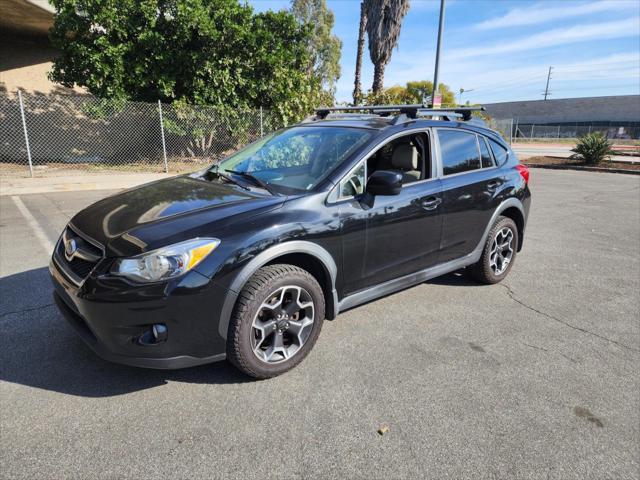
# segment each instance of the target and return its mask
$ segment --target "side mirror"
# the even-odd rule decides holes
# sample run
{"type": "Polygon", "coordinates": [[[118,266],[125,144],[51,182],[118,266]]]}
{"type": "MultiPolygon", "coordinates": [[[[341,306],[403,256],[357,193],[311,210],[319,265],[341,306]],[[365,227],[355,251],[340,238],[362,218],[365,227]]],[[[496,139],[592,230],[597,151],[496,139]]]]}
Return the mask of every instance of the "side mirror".
{"type": "Polygon", "coordinates": [[[366,192],[372,195],[398,195],[402,189],[403,174],[397,171],[385,170],[374,171],[367,181],[366,192]]]}

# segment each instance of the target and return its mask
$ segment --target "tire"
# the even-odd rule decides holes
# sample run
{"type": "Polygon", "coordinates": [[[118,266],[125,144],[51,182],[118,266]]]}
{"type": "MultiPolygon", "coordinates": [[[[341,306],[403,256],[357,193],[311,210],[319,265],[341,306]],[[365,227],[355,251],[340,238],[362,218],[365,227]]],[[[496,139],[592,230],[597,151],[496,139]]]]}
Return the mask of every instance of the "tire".
{"type": "Polygon", "coordinates": [[[313,347],[320,333],[325,316],[325,302],[322,288],[310,273],[296,266],[285,264],[277,264],[261,268],[250,278],[239,295],[230,323],[227,340],[227,357],[231,363],[244,373],[258,379],[270,378],[281,374],[293,368],[301,362],[313,347]]]}
{"type": "Polygon", "coordinates": [[[480,260],[468,269],[470,276],[480,283],[489,284],[494,284],[500,282],[507,276],[515,261],[517,253],[518,237],[518,230],[514,221],[507,217],[499,216],[488,234],[480,260]],[[506,258],[510,254],[506,267],[500,260],[500,253],[496,258],[494,255],[494,248],[498,245],[494,245],[496,238],[501,245],[505,245],[510,238],[510,253],[507,249],[499,250],[503,254],[502,258],[506,258]],[[507,231],[511,233],[504,236],[507,231]]]}

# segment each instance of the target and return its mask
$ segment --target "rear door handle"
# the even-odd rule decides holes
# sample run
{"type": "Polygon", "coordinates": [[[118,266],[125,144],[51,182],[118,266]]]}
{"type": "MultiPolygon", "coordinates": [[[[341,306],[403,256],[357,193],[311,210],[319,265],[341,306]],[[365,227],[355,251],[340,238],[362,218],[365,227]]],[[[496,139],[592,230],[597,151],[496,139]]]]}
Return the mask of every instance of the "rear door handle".
{"type": "Polygon", "coordinates": [[[423,209],[428,210],[433,210],[437,208],[443,200],[439,197],[431,196],[422,201],[421,205],[423,209]]]}

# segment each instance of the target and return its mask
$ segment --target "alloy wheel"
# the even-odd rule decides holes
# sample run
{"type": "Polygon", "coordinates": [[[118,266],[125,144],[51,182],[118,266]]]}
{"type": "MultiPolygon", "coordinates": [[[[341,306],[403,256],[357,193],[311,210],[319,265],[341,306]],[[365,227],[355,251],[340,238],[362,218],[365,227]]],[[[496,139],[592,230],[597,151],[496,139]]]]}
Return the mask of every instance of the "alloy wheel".
{"type": "Polygon", "coordinates": [[[288,285],[279,288],[268,296],[266,300],[262,303],[253,319],[251,330],[251,347],[255,356],[262,361],[270,364],[283,362],[293,357],[303,346],[309,337],[313,327],[315,311],[314,305],[311,295],[304,288],[293,285],[288,285]]]}
{"type": "Polygon", "coordinates": [[[490,267],[495,275],[502,275],[506,270],[513,257],[513,244],[514,235],[512,230],[508,227],[504,227],[495,235],[490,252],[490,267]]]}

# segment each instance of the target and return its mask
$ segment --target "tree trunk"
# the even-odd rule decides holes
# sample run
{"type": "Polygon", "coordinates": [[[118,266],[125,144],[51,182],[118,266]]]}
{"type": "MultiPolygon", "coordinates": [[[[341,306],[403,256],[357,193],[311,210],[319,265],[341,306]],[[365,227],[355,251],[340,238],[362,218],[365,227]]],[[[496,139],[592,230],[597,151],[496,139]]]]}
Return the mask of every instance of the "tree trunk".
{"type": "Polygon", "coordinates": [[[373,94],[376,95],[382,92],[383,88],[384,76],[386,64],[379,62],[374,65],[374,78],[372,88],[373,94]]]}
{"type": "Polygon", "coordinates": [[[361,67],[365,40],[364,36],[365,32],[367,19],[364,2],[362,2],[361,5],[359,30],[357,47],[357,51],[353,97],[353,101],[354,105],[359,105],[362,100],[361,77],[361,67]]]}

